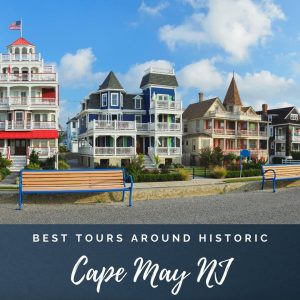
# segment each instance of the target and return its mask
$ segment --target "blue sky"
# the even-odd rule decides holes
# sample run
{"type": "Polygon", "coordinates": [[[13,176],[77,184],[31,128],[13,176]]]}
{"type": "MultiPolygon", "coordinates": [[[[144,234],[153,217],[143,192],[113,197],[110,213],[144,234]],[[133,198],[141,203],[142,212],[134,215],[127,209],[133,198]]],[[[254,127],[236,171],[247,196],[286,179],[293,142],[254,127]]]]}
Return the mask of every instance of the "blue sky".
{"type": "Polygon", "coordinates": [[[128,92],[139,92],[139,85],[144,69],[150,65],[175,68],[179,83],[178,93],[186,106],[197,100],[197,93],[203,90],[206,98],[217,96],[223,99],[234,69],[241,97],[245,105],[251,105],[256,109],[260,108],[262,103],[268,103],[270,107],[278,107],[288,105],[300,106],[299,94],[300,90],[300,23],[298,15],[300,8],[300,2],[289,0],[127,0],[86,0],[78,1],[62,0],[43,1],[31,0],[23,1],[15,0],[7,3],[0,21],[1,52],[5,52],[5,47],[19,36],[19,32],[8,30],[8,25],[15,20],[23,19],[23,34],[26,39],[35,44],[47,62],[55,63],[59,72],[61,104],[61,124],[79,111],[79,102],[90,92],[96,89],[111,69],[115,72],[128,92]]]}

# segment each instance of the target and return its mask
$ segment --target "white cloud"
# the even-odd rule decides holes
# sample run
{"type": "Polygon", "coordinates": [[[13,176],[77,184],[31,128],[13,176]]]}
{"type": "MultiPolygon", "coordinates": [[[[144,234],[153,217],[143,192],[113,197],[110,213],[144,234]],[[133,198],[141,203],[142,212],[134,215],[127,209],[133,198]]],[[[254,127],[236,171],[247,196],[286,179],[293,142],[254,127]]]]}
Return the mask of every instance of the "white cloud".
{"type": "MultiPolygon", "coordinates": [[[[247,58],[251,47],[264,43],[266,38],[272,36],[272,23],[276,20],[283,20],[285,16],[281,9],[270,0],[265,0],[258,3],[251,0],[207,0],[207,6],[208,12],[205,14],[196,12],[179,25],[166,25],[160,28],[160,39],[166,43],[170,49],[175,49],[177,45],[186,44],[193,44],[199,46],[204,43],[211,44],[216,44],[236,60],[241,61],[247,58]]],[[[192,5],[198,2],[193,1],[189,1],[192,5]]]]}
{"type": "Polygon", "coordinates": [[[207,0],[183,0],[181,1],[185,4],[188,4],[189,5],[195,9],[200,8],[207,6],[207,0]]]}
{"type": "Polygon", "coordinates": [[[105,74],[101,72],[93,73],[93,65],[97,59],[93,53],[91,48],[86,48],[84,49],[78,49],[75,54],[67,53],[62,57],[58,66],[58,69],[62,85],[72,87],[78,88],[87,87],[92,87],[96,83],[97,83],[104,78],[105,74]]]}
{"type": "Polygon", "coordinates": [[[169,3],[167,2],[162,2],[155,6],[148,6],[143,0],[139,8],[139,11],[145,14],[151,15],[152,16],[156,16],[160,14],[161,12],[162,11],[169,6],[169,3]]]}
{"type": "Polygon", "coordinates": [[[193,88],[197,88],[202,91],[211,91],[219,87],[223,84],[223,79],[222,75],[216,67],[215,64],[216,59],[215,58],[211,59],[206,59],[200,60],[196,62],[185,66],[177,73],[178,75],[179,84],[185,89],[193,88]]]}
{"type": "Polygon", "coordinates": [[[174,65],[170,62],[165,60],[151,60],[145,62],[133,65],[132,65],[126,73],[118,73],[117,75],[120,81],[126,90],[135,92],[139,91],[139,86],[142,78],[144,74],[145,70],[151,67],[166,69],[172,69],[174,65]]]}

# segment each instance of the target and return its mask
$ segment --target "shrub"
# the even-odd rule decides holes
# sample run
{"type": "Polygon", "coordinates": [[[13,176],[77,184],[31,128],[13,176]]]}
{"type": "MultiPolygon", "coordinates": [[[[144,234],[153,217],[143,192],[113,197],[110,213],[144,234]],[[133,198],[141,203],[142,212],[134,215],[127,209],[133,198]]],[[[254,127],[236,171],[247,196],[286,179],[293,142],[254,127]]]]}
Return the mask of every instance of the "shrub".
{"type": "Polygon", "coordinates": [[[36,164],[40,165],[39,157],[38,153],[34,150],[33,149],[29,156],[29,164],[36,164]]]}
{"type": "MultiPolygon", "coordinates": [[[[261,170],[259,169],[249,169],[247,170],[243,170],[242,173],[242,177],[248,177],[257,176],[261,176],[261,170]]],[[[240,177],[240,171],[237,171],[227,170],[227,173],[226,178],[235,178],[240,177]]]]}
{"type": "Polygon", "coordinates": [[[51,170],[55,169],[55,156],[51,156],[53,157],[47,158],[44,162],[40,162],[40,164],[42,168],[43,169],[47,170],[51,170]]]}
{"type": "Polygon", "coordinates": [[[24,167],[25,169],[32,170],[40,170],[41,168],[40,164],[38,163],[30,163],[24,167]]]}
{"type": "Polygon", "coordinates": [[[181,175],[178,173],[160,174],[153,174],[149,173],[151,174],[141,174],[136,178],[135,182],[156,182],[173,181],[179,181],[183,180],[181,175]]]}
{"type": "Polygon", "coordinates": [[[58,168],[59,170],[63,170],[70,169],[70,165],[64,161],[63,160],[59,160],[58,163],[58,168]]]}
{"type": "Polygon", "coordinates": [[[282,162],[283,158],[281,157],[273,157],[272,159],[272,163],[275,164],[282,164],[282,162]]]}
{"type": "Polygon", "coordinates": [[[221,166],[223,163],[224,157],[222,149],[219,147],[215,147],[211,153],[211,163],[214,165],[221,166]]]}
{"type": "Polygon", "coordinates": [[[190,176],[189,172],[186,170],[181,168],[177,170],[177,173],[181,175],[179,176],[181,176],[182,180],[186,181],[189,180],[190,176]]]}
{"type": "Polygon", "coordinates": [[[139,175],[142,174],[142,173],[144,169],[144,155],[141,154],[133,158],[131,162],[125,166],[126,172],[127,174],[132,176],[134,180],[135,181],[136,181],[139,175]]]}
{"type": "Polygon", "coordinates": [[[5,158],[1,156],[0,157],[0,169],[5,168],[7,168],[11,166],[12,165],[12,161],[5,158]]]}
{"type": "Polygon", "coordinates": [[[1,168],[0,171],[0,181],[4,179],[6,176],[10,174],[10,170],[6,168],[1,168]]]}
{"type": "Polygon", "coordinates": [[[209,165],[211,161],[211,158],[212,152],[210,147],[208,147],[200,149],[199,159],[200,165],[201,166],[208,168],[209,165]]]}
{"type": "Polygon", "coordinates": [[[232,153],[228,153],[227,155],[224,155],[224,161],[227,162],[232,162],[233,160],[237,160],[237,156],[236,155],[232,153]]]}
{"type": "Polygon", "coordinates": [[[224,178],[226,177],[227,173],[227,172],[226,168],[217,166],[217,168],[216,166],[213,170],[213,175],[214,177],[219,179],[224,178]]]}
{"type": "Polygon", "coordinates": [[[59,153],[63,153],[68,152],[68,151],[65,145],[60,145],[59,148],[59,153]]]}
{"type": "Polygon", "coordinates": [[[160,157],[158,155],[154,155],[154,158],[156,166],[158,166],[160,162],[160,157]]]}
{"type": "Polygon", "coordinates": [[[291,153],[293,160],[300,160],[300,152],[293,152],[291,153]]]}

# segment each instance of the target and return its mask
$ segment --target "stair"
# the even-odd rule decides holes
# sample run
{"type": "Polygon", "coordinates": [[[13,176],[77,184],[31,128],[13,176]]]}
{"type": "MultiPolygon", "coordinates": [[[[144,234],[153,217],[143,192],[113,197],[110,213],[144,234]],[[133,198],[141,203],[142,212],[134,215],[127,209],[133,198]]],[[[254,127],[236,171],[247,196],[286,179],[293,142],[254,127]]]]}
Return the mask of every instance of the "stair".
{"type": "Polygon", "coordinates": [[[10,156],[10,160],[12,160],[12,166],[10,167],[10,171],[15,172],[17,172],[24,168],[24,167],[26,164],[26,156],[10,156]]]}
{"type": "Polygon", "coordinates": [[[144,165],[145,169],[150,169],[148,170],[156,169],[156,165],[152,162],[151,158],[147,155],[144,155],[144,165]]]}

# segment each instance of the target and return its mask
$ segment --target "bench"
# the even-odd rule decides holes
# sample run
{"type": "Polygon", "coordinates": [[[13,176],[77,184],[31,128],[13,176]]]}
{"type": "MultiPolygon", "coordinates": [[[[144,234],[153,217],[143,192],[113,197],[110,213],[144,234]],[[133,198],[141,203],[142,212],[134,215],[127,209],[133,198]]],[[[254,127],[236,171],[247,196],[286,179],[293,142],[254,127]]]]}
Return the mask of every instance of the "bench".
{"type": "Polygon", "coordinates": [[[298,164],[277,165],[273,164],[275,165],[262,165],[262,190],[264,189],[264,185],[265,181],[270,180],[274,181],[273,182],[273,192],[277,191],[276,190],[276,181],[281,180],[293,180],[300,179],[300,165],[298,164]]]}
{"type": "Polygon", "coordinates": [[[118,168],[120,169],[96,169],[68,170],[23,170],[20,172],[19,189],[19,209],[22,209],[23,197],[24,194],[47,194],[70,193],[111,192],[122,192],[122,200],[124,203],[125,191],[129,191],[129,206],[132,206],[132,195],[133,183],[132,176],[128,176],[126,177],[124,169],[118,168]],[[131,185],[126,186],[126,182],[127,178],[131,185]]]}

